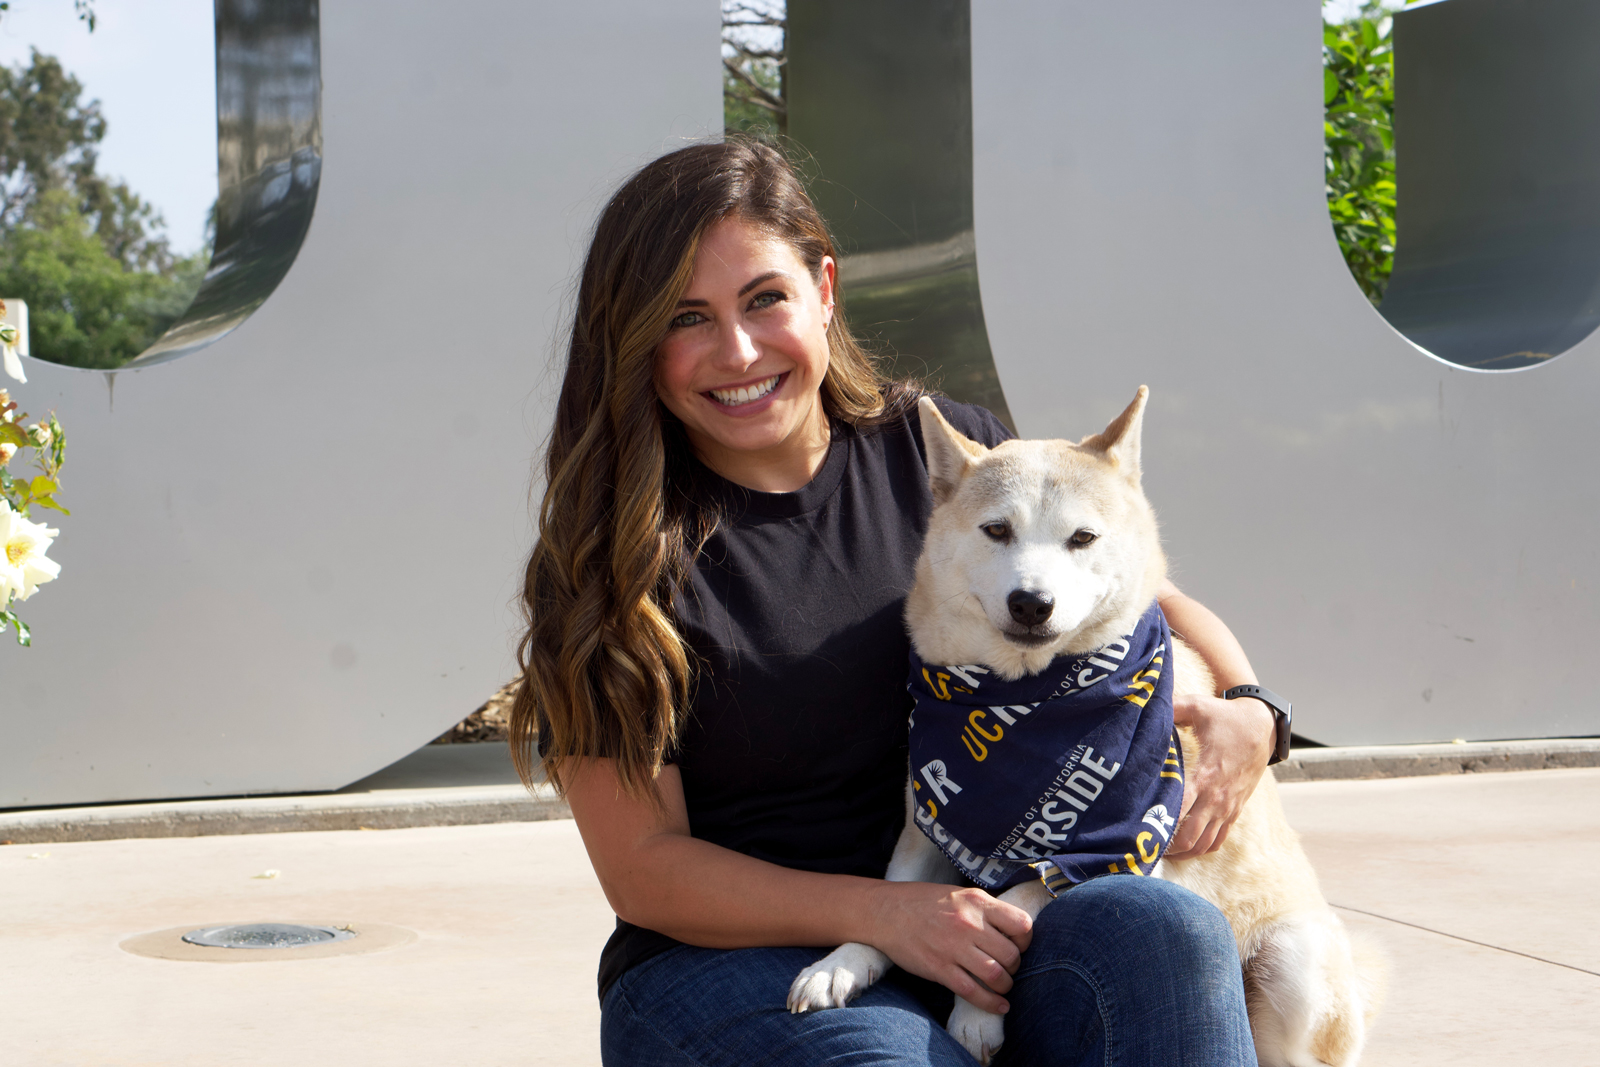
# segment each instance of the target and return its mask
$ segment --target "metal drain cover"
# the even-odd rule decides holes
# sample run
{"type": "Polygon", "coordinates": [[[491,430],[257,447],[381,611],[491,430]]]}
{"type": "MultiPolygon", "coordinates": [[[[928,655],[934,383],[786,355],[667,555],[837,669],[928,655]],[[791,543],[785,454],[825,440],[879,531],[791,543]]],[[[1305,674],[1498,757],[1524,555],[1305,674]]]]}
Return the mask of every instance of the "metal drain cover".
{"type": "Polygon", "coordinates": [[[357,936],[353,930],[322,926],[281,923],[254,923],[202,928],[183,934],[182,941],[201,946],[234,949],[284,949],[325,944],[351,939],[357,936]]]}

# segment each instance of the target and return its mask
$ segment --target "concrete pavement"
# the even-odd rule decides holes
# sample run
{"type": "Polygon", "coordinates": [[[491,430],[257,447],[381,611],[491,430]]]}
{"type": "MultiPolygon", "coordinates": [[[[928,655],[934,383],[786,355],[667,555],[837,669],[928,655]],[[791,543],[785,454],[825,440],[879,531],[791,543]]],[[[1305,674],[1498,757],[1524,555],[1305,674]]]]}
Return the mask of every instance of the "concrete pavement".
{"type": "MultiPolygon", "coordinates": [[[[6,1066],[221,1067],[598,1064],[594,962],[613,921],[570,820],[408,828],[72,842],[0,847],[0,992],[7,1006],[0,1058],[6,1066]],[[399,927],[416,939],[371,954],[217,965],[136,956],[118,946],[136,935],[188,926],[270,920],[399,927]]],[[[1284,784],[1284,802],[1321,874],[1326,894],[1352,925],[1386,944],[1395,967],[1389,1002],[1363,1062],[1370,1066],[1492,1064],[1593,1065],[1600,1059],[1600,791],[1600,769],[1284,784]]]]}

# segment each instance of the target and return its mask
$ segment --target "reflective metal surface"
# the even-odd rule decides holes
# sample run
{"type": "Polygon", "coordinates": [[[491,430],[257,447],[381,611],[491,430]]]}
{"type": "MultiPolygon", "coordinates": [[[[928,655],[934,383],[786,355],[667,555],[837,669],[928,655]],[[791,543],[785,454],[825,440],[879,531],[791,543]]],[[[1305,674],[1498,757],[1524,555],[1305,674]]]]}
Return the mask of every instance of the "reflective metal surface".
{"type": "Polygon", "coordinates": [[[1592,0],[1454,0],[1395,14],[1396,128],[1398,207],[1395,267],[1381,311],[1388,321],[1423,349],[1455,364],[1482,370],[1506,370],[1535,365],[1570,349],[1600,325],[1600,60],[1600,5],[1592,0]]]}
{"type": "Polygon", "coordinates": [[[994,368],[979,291],[972,208],[972,119],[969,3],[965,0],[807,0],[790,4],[788,12],[788,132],[801,153],[803,168],[812,172],[811,193],[840,241],[844,308],[857,335],[893,359],[893,373],[919,375],[959,400],[983,404],[1009,423],[1010,414],[994,368]]]}
{"type": "Polygon", "coordinates": [[[216,239],[212,263],[190,307],[157,343],[130,363],[130,367],[173,359],[212,344],[242,323],[272,294],[293,263],[309,226],[317,198],[322,156],[320,33],[318,0],[216,0],[216,27],[219,196],[216,211],[216,239]]]}

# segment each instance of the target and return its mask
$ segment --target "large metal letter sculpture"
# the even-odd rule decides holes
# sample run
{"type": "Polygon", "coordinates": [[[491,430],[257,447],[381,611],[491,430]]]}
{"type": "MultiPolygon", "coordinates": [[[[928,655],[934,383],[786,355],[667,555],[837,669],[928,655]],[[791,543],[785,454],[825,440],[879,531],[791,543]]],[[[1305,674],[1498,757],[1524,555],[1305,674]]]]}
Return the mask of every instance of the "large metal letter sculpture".
{"type": "MultiPolygon", "coordinates": [[[[30,368],[29,409],[57,408],[73,435],[65,494],[74,512],[53,552],[64,574],[28,605],[34,648],[0,647],[0,807],[338,788],[427,743],[511,675],[512,592],[531,540],[527,492],[553,389],[549,359],[590,221],[612,185],[650,157],[721,129],[716,7],[701,0],[614,0],[568,5],[495,0],[461,6],[409,0],[381,5],[321,4],[322,138],[326,148],[312,224],[295,263],[267,302],[207,356],[118,371],[112,396],[103,375],[38,364],[30,368]],[[594,78],[596,56],[627,77],[594,78]]],[[[307,213],[316,157],[295,153],[316,142],[297,74],[266,75],[254,134],[239,133],[240,228],[224,220],[220,258],[233,246],[267,251],[307,213]]],[[[223,29],[218,47],[311,63],[304,38],[223,29]]],[[[239,269],[219,316],[260,296],[283,261],[268,254],[239,269]]]]}
{"type": "MultiPolygon", "coordinates": [[[[1331,235],[1322,188],[1320,29],[1316,5],[1254,0],[1222,5],[981,0],[971,11],[971,216],[966,215],[960,95],[965,9],[957,3],[850,5],[794,5],[791,130],[818,157],[823,201],[851,245],[851,310],[910,357],[936,353],[951,391],[1001,406],[988,374],[986,328],[1018,428],[1031,436],[1080,435],[1123,407],[1140,381],[1153,386],[1143,457],[1179,580],[1232,623],[1272,687],[1295,697],[1302,732],[1331,743],[1600,733],[1600,710],[1586,698],[1600,584],[1600,483],[1589,470],[1589,423],[1600,402],[1599,341],[1590,335],[1564,357],[1512,375],[1470,371],[1419,352],[1371,309],[1349,277],[1331,235]],[[970,227],[987,306],[977,304],[970,227]],[[828,38],[826,62],[806,50],[828,38]]],[[[68,491],[75,521],[54,552],[64,577],[29,606],[36,647],[1,652],[0,806],[339,787],[424,743],[509,673],[507,599],[530,538],[521,494],[547,415],[546,362],[589,217],[613,181],[654,153],[719,126],[714,8],[697,0],[618,0],[578,6],[484,3],[457,10],[409,0],[375,20],[338,4],[322,11],[327,166],[300,261],[219,357],[118,374],[114,406],[100,376],[36,364],[29,405],[59,408],[75,435],[68,491]],[[594,79],[591,58],[602,53],[627,79],[594,79]]],[[[1559,153],[1543,175],[1568,174],[1559,153]]]]}
{"type": "MultiPolygon", "coordinates": [[[[1173,0],[1120,4],[1051,0],[984,0],[973,7],[974,185],[978,259],[995,362],[1020,430],[1030,435],[1077,435],[1104,423],[1144,381],[1153,388],[1143,452],[1147,487],[1161,514],[1177,580],[1231,623],[1269,685],[1295,698],[1298,729],[1318,741],[1341,743],[1600,734],[1600,706],[1588,698],[1594,644],[1600,633],[1600,480],[1593,476],[1591,423],[1600,402],[1600,341],[1590,335],[1564,357],[1512,375],[1468,371],[1420,353],[1372,310],[1348,275],[1331,234],[1323,195],[1318,5],[1251,0],[1220,6],[1173,0]]],[[[1597,41],[1592,18],[1572,23],[1573,40],[1554,53],[1589,65],[1579,73],[1563,58],[1527,76],[1592,86],[1597,41]]],[[[1563,153],[1541,156],[1531,182],[1587,181],[1594,121],[1584,120],[1563,153]]],[[[1558,289],[1593,277],[1594,238],[1568,243],[1539,276],[1558,289]]],[[[1410,231],[1407,147],[1401,140],[1401,257],[1410,231]]],[[[1586,5],[1498,0],[1511,18],[1586,5]]],[[[1487,126],[1482,153],[1506,152],[1487,126]]],[[[1592,89],[1572,107],[1595,107],[1592,89]]]]}

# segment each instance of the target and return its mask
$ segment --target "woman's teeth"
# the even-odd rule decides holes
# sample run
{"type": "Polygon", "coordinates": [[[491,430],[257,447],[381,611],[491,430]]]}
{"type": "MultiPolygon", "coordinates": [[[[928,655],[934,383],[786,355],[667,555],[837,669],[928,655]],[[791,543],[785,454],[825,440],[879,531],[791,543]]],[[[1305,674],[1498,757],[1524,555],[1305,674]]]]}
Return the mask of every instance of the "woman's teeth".
{"type": "Polygon", "coordinates": [[[717,401],[725,406],[738,406],[761,399],[773,391],[782,376],[776,375],[754,385],[736,389],[726,390],[713,389],[709,391],[717,401]]]}

